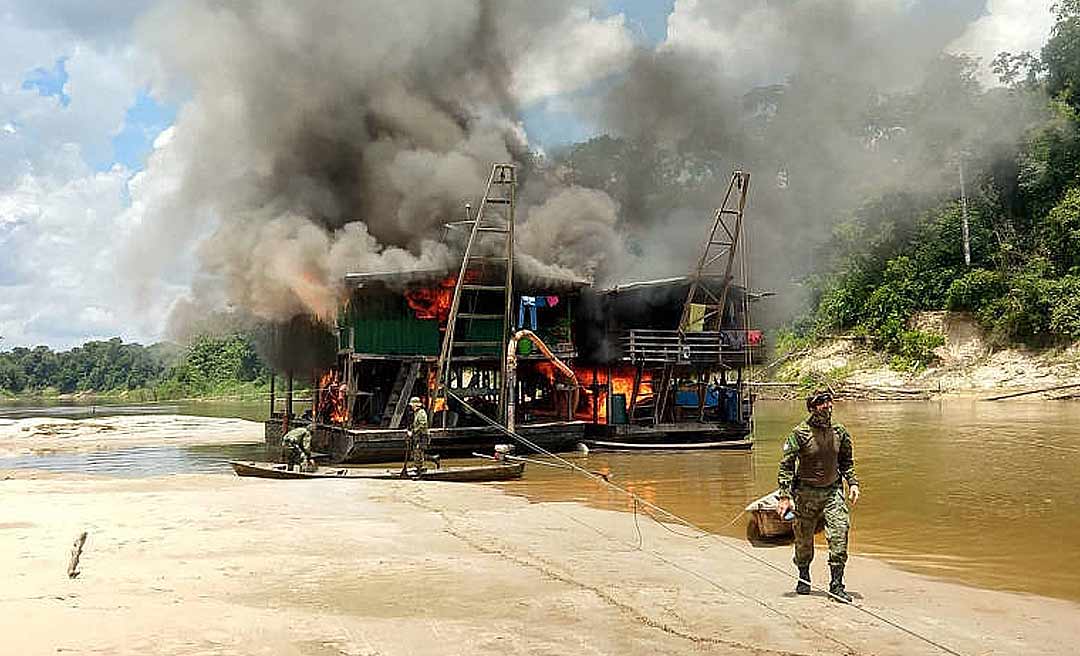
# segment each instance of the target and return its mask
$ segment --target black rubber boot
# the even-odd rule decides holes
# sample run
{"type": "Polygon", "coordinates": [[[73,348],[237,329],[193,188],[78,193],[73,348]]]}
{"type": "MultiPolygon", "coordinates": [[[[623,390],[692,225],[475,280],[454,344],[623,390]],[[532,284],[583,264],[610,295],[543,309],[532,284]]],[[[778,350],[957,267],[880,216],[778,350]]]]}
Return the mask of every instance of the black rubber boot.
{"type": "Polygon", "coordinates": [[[809,565],[805,567],[799,567],[799,580],[796,586],[795,593],[801,595],[808,595],[811,593],[810,578],[810,570],[809,565]]]}
{"type": "Polygon", "coordinates": [[[831,574],[830,593],[835,600],[847,603],[852,603],[852,597],[846,592],[843,581],[844,565],[830,565],[831,574]]]}

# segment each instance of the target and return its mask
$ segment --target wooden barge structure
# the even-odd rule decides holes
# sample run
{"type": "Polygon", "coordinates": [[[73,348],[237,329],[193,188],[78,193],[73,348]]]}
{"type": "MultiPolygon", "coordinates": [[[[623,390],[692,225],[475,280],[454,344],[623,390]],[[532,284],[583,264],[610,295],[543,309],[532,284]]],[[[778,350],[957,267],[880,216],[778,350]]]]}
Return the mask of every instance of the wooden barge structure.
{"type": "Polygon", "coordinates": [[[714,218],[696,267],[690,275],[599,289],[583,280],[527,274],[514,264],[515,166],[496,164],[475,213],[467,207],[465,220],[447,224],[445,238],[462,255],[458,270],[349,274],[345,280],[349,295],[337,318],[337,362],[318,376],[318,386],[306,412],[296,416],[290,374],[281,408],[273,392],[265,442],[273,451],[285,430],[306,423],[313,429],[313,449],[337,464],[400,461],[405,454],[408,399],[420,396],[429,414],[432,452],[451,457],[491,451],[495,443],[513,442],[506,432],[522,437],[519,450],[567,451],[579,447],[629,449],[686,448],[749,448],[754,406],[745,370],[757,361],[762,346],[761,333],[750,328],[749,293],[733,281],[750,175],[737,171],[714,218]]]}

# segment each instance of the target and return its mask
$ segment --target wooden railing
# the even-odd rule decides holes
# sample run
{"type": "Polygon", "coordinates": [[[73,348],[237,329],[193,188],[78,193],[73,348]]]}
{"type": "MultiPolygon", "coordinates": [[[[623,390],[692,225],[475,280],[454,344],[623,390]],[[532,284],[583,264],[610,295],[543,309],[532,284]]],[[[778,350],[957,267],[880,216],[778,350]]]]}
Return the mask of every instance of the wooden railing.
{"type": "Polygon", "coordinates": [[[688,332],[680,339],[679,331],[636,329],[627,331],[620,338],[624,357],[636,362],[697,363],[713,363],[745,358],[748,348],[753,357],[764,350],[760,331],[732,330],[697,332],[688,332]]]}

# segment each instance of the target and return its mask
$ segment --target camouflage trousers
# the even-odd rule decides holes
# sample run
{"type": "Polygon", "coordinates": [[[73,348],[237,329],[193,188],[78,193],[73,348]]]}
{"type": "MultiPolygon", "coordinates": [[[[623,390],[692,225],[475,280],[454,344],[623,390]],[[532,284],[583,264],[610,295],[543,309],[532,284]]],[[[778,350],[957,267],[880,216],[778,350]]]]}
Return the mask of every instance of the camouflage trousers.
{"type": "Polygon", "coordinates": [[[424,465],[428,458],[427,453],[430,443],[430,436],[426,435],[415,436],[410,438],[411,445],[410,452],[412,461],[418,472],[424,469],[424,465]]]}
{"type": "Polygon", "coordinates": [[[289,471],[296,467],[303,472],[308,472],[315,471],[316,467],[310,452],[310,447],[305,447],[305,445],[291,440],[285,440],[282,444],[283,458],[289,471]]]}
{"type": "Polygon", "coordinates": [[[848,507],[845,502],[843,482],[839,480],[835,485],[827,487],[799,486],[794,492],[795,514],[794,528],[795,538],[794,542],[795,550],[794,562],[797,567],[808,567],[814,556],[814,536],[817,525],[824,518],[825,530],[829,551],[829,565],[845,565],[848,556],[847,549],[850,520],[848,507]]]}

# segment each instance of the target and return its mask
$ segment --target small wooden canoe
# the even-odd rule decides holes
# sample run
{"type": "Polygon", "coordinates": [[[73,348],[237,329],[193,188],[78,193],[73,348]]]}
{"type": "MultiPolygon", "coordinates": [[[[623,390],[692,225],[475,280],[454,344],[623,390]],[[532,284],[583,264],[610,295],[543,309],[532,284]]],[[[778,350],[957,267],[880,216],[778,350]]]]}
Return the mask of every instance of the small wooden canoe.
{"type": "MultiPolygon", "coordinates": [[[[238,476],[288,480],[305,479],[356,479],[379,480],[402,480],[399,470],[379,470],[367,468],[321,466],[310,472],[303,472],[296,469],[288,470],[284,464],[246,461],[229,461],[238,476]]],[[[407,479],[416,480],[454,482],[481,482],[505,480],[520,478],[524,470],[524,463],[511,463],[462,467],[448,467],[426,470],[418,477],[414,474],[406,475],[407,479]]]]}
{"type": "Polygon", "coordinates": [[[777,513],[778,501],[778,491],[774,491],[749,504],[745,509],[751,516],[751,520],[755,525],[758,535],[767,538],[774,538],[794,534],[794,521],[781,518],[777,513]]]}

